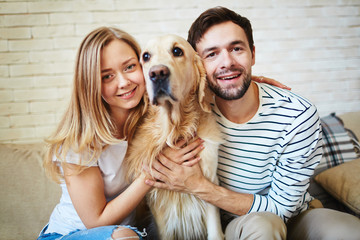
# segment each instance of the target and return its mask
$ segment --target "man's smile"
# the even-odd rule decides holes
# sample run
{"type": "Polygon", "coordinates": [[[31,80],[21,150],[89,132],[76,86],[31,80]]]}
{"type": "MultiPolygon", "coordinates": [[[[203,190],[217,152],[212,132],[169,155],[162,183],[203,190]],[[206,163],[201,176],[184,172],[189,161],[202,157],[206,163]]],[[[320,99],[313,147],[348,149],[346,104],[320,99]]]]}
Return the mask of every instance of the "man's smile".
{"type": "Polygon", "coordinates": [[[219,77],[218,75],[217,79],[222,80],[231,80],[237,78],[241,76],[241,74],[236,74],[238,75],[223,76],[222,78],[221,76],[219,77]]]}

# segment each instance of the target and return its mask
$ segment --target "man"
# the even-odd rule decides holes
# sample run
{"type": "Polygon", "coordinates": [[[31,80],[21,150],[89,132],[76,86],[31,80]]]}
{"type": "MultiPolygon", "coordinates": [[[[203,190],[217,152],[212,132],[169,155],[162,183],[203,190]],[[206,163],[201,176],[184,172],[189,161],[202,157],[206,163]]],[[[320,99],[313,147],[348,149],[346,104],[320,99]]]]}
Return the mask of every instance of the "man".
{"type": "Polygon", "coordinates": [[[157,187],[190,193],[219,207],[224,212],[223,217],[226,239],[287,239],[338,239],[350,239],[360,235],[360,221],[354,216],[327,209],[316,209],[307,211],[313,199],[307,191],[309,179],[321,157],[321,131],[320,120],[315,106],[305,99],[291,92],[265,84],[251,82],[251,69],[255,62],[255,49],[250,21],[226,8],[218,7],[207,10],[198,17],[190,28],[188,40],[204,61],[209,85],[215,94],[215,102],[213,110],[225,139],[225,143],[220,147],[218,172],[220,187],[205,179],[197,165],[191,167],[178,165],[164,156],[159,156],[159,161],[155,166],[155,177],[161,181],[148,180],[147,183],[157,187]]]}

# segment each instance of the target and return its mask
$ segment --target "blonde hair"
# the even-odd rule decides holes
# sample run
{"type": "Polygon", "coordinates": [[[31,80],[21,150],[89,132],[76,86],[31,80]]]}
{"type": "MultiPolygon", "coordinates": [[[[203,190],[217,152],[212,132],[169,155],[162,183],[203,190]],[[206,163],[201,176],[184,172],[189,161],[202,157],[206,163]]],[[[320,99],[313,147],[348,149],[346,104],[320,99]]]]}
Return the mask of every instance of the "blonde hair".
{"type": "MultiPolygon", "coordinates": [[[[117,39],[125,42],[133,49],[139,58],[141,50],[137,42],[132,36],[125,32],[115,28],[105,27],[101,27],[88,34],[82,42],[78,51],[76,59],[75,70],[72,94],[69,105],[56,130],[46,141],[48,145],[48,150],[43,165],[48,175],[57,182],[62,178],[58,164],[52,160],[54,156],[65,164],[67,154],[70,150],[80,155],[79,172],[96,161],[104,148],[108,145],[122,141],[115,137],[120,129],[117,129],[110,115],[110,110],[108,104],[102,99],[101,92],[101,75],[100,62],[102,49],[113,40],[117,39]]],[[[132,110],[127,119],[123,131],[123,136],[129,141],[131,140],[137,125],[139,121],[146,111],[148,99],[145,93],[139,104],[132,110]]]]}

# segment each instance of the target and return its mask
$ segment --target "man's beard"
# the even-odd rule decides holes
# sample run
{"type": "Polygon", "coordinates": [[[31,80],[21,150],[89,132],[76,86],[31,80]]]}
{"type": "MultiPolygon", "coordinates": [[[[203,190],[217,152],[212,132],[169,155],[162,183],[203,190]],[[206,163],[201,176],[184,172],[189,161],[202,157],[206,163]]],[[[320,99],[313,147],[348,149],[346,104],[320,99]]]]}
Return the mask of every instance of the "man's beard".
{"type": "MultiPolygon", "coordinates": [[[[215,93],[215,95],[223,99],[228,100],[234,100],[242,98],[248,89],[251,83],[251,74],[249,74],[242,69],[240,73],[245,74],[244,79],[242,86],[235,88],[225,89],[220,87],[216,82],[208,81],[209,86],[211,90],[215,93]]],[[[214,74],[213,77],[214,81],[216,81],[217,77],[215,76],[219,74],[214,74]]]]}

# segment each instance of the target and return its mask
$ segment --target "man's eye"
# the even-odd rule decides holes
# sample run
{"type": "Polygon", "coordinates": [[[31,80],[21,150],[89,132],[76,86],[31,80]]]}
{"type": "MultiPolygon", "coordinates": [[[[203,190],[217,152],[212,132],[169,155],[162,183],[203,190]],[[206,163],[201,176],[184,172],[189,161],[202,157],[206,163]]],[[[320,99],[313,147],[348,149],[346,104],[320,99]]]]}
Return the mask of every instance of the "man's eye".
{"type": "Polygon", "coordinates": [[[215,56],[217,54],[213,52],[211,54],[210,52],[207,56],[206,54],[206,58],[210,58],[215,56]]]}
{"type": "Polygon", "coordinates": [[[149,61],[151,56],[150,55],[148,52],[145,52],[142,56],[143,62],[145,62],[149,61]]]}
{"type": "Polygon", "coordinates": [[[174,47],[172,51],[173,55],[176,57],[184,56],[183,55],[183,50],[182,49],[178,47],[174,47]]]}
{"type": "Polygon", "coordinates": [[[236,47],[232,50],[235,51],[241,51],[243,49],[239,47],[236,47]]]}

